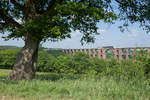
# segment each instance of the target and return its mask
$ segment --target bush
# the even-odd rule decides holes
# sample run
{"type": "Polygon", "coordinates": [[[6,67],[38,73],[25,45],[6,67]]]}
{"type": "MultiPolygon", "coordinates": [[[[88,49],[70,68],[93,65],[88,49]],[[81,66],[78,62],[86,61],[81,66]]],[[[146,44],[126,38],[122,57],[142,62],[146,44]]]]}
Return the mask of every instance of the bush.
{"type": "Polygon", "coordinates": [[[95,58],[91,58],[90,61],[91,65],[90,68],[90,72],[88,73],[93,74],[97,74],[95,75],[100,74],[98,75],[103,74],[105,73],[103,72],[106,72],[108,68],[112,68],[114,66],[119,64],[119,63],[116,59],[106,60],[102,59],[98,59],[96,56],[95,58]]]}
{"type": "Polygon", "coordinates": [[[52,49],[45,51],[49,53],[53,56],[56,57],[57,57],[61,55],[65,55],[66,54],[61,51],[63,50],[50,50],[52,49]]]}
{"type": "Polygon", "coordinates": [[[11,69],[12,69],[12,65],[13,66],[15,62],[16,56],[19,50],[17,49],[8,49],[6,50],[0,50],[0,68],[11,69]]]}
{"type": "Polygon", "coordinates": [[[89,66],[91,65],[89,56],[86,54],[82,52],[79,52],[75,54],[73,58],[72,64],[72,68],[75,69],[75,74],[84,74],[88,73],[90,69],[89,66]]]}
{"type": "Polygon", "coordinates": [[[144,78],[144,71],[142,63],[139,62],[135,63],[131,60],[124,60],[119,63],[111,67],[107,67],[107,68],[103,73],[104,77],[105,76],[113,77],[119,80],[123,79],[124,80],[128,80],[139,79],[144,78]]]}
{"type": "Polygon", "coordinates": [[[54,70],[55,70],[53,66],[55,62],[55,57],[54,57],[50,54],[46,52],[42,51],[39,51],[38,61],[37,66],[37,71],[44,72],[54,72],[54,70]]]}
{"type": "Polygon", "coordinates": [[[138,62],[142,63],[144,71],[145,76],[148,78],[150,78],[150,53],[147,52],[143,50],[142,49],[136,57],[136,62],[134,63],[138,62]]]}
{"type": "Polygon", "coordinates": [[[57,73],[62,73],[69,74],[67,73],[76,74],[84,74],[93,75],[97,75],[101,77],[104,76],[113,77],[119,80],[123,79],[124,80],[128,80],[144,78],[145,77],[144,75],[145,69],[144,67],[146,63],[142,63],[143,60],[140,61],[136,60],[136,62],[133,60],[123,60],[120,62],[115,59],[108,60],[98,59],[97,57],[91,58],[89,58],[89,56],[83,53],[79,52],[73,56],[69,55],[61,56],[57,57],[56,61],[54,65],[55,71],[57,73]]]}
{"type": "Polygon", "coordinates": [[[54,65],[54,66],[56,70],[56,72],[60,73],[64,73],[79,74],[84,74],[88,72],[89,71],[90,61],[89,56],[81,52],[76,53],[74,56],[69,55],[61,56],[57,57],[57,59],[54,65]]]}
{"type": "MultiPolygon", "coordinates": [[[[137,79],[144,78],[145,76],[148,78],[150,78],[150,58],[146,57],[149,55],[143,51],[140,52],[139,55],[137,55],[135,60],[123,60],[120,62],[115,59],[107,60],[99,59],[96,57],[90,57],[82,52],[79,52],[74,55],[75,56],[67,55],[63,55],[56,57],[55,57],[48,53],[43,51],[39,51],[39,54],[37,67],[37,71],[48,72],[63,73],[68,74],[80,74],[97,75],[101,77],[102,76],[115,77],[116,79],[131,80],[135,78],[137,79]]],[[[18,54],[18,49],[10,49],[6,50],[0,50],[0,68],[7,68],[11,69],[13,67],[15,60],[17,52],[18,54]]]]}
{"type": "MultiPolygon", "coordinates": [[[[50,72],[54,72],[55,69],[54,69],[53,65],[55,61],[55,57],[51,56],[52,55],[48,53],[43,51],[39,51],[38,61],[37,66],[37,71],[50,72]]],[[[16,56],[20,49],[8,49],[4,50],[0,50],[0,68],[8,69],[12,69],[15,62],[16,56]]]]}
{"type": "Polygon", "coordinates": [[[72,69],[72,65],[73,57],[70,55],[67,55],[63,56],[58,56],[56,60],[54,66],[56,74],[57,73],[74,73],[74,69],[72,69]]]}
{"type": "Polygon", "coordinates": [[[96,75],[101,73],[105,71],[107,65],[108,67],[109,64],[107,60],[99,59],[96,57],[97,58],[92,58],[90,59],[90,63],[91,65],[89,67],[90,71],[89,69],[89,74],[95,74],[96,75]]]}

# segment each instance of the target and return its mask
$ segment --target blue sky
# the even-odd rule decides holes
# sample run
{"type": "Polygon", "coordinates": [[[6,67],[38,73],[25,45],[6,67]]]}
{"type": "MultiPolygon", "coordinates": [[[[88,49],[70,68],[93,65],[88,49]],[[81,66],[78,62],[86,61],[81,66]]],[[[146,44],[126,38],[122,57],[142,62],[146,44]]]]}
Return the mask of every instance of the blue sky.
{"type": "MultiPolygon", "coordinates": [[[[94,44],[90,43],[91,44],[85,44],[82,46],[80,42],[80,40],[82,36],[83,35],[79,32],[78,31],[70,33],[72,34],[72,38],[57,42],[53,43],[49,41],[47,41],[44,43],[42,43],[43,46],[49,48],[94,48],[106,46],[123,47],[150,47],[150,32],[149,34],[142,30],[143,29],[138,27],[140,26],[137,24],[133,24],[128,27],[129,31],[126,31],[122,33],[118,27],[118,26],[123,24],[124,23],[118,21],[114,24],[106,24],[102,22],[100,23],[98,23],[99,30],[98,30],[101,34],[97,36],[94,44]]],[[[4,45],[19,46],[21,47],[24,46],[24,42],[20,39],[21,40],[14,40],[4,41],[1,37],[0,39],[0,45],[4,45]]],[[[0,37],[2,36],[0,33],[0,37]]]]}

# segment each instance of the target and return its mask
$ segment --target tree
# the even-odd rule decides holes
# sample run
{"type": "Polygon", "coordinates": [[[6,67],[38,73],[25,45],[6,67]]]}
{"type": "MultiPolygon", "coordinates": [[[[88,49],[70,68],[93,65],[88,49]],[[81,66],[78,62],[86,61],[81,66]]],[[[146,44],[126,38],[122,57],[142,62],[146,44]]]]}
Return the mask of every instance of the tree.
{"type": "MultiPolygon", "coordinates": [[[[144,28],[143,29],[147,31],[148,32],[150,32],[150,8],[149,4],[150,6],[150,0],[115,0],[119,5],[119,12],[120,10],[119,16],[121,20],[125,20],[125,22],[123,26],[127,27],[130,21],[131,24],[136,23],[140,23],[140,26],[144,28]]],[[[123,28],[122,26],[121,28],[123,28]]]]}
{"type": "Polygon", "coordinates": [[[25,41],[25,45],[18,54],[12,71],[8,78],[9,80],[32,79],[34,78],[38,54],[38,48],[41,41],[47,41],[45,40],[55,41],[64,39],[68,37],[70,38],[71,36],[70,34],[73,29],[74,31],[79,30],[82,34],[83,32],[83,36],[81,39],[81,43],[88,42],[94,42],[94,35],[100,34],[97,31],[98,28],[96,24],[97,23],[101,20],[107,23],[112,23],[112,21],[116,19],[116,15],[112,12],[110,4],[111,4],[111,0],[1,0],[0,3],[0,29],[1,33],[4,33],[9,32],[9,34],[6,38],[6,39],[15,38],[21,38],[25,41]]]}

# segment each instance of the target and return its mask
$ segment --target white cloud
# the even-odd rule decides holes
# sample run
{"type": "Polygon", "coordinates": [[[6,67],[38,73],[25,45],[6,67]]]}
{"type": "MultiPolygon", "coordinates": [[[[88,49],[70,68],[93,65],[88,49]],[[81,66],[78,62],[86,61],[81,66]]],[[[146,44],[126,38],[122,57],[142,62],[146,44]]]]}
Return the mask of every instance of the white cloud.
{"type": "Polygon", "coordinates": [[[133,29],[132,29],[128,31],[128,37],[134,37],[135,38],[139,36],[141,32],[142,33],[144,33],[139,30],[133,29]]]}
{"type": "Polygon", "coordinates": [[[104,29],[98,29],[98,32],[101,34],[105,33],[107,31],[104,29]]]}
{"type": "Polygon", "coordinates": [[[82,33],[81,32],[77,30],[77,31],[72,32],[71,34],[72,38],[77,37],[81,37],[82,35],[82,33]]]}

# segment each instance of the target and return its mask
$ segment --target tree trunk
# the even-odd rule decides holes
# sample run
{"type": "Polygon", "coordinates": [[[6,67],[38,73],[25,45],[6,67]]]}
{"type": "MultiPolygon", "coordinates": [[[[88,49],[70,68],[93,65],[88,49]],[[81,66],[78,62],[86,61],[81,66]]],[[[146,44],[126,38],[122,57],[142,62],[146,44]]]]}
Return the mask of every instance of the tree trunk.
{"type": "Polygon", "coordinates": [[[16,60],[15,64],[14,65],[13,69],[8,78],[8,80],[16,80],[29,79],[29,80],[34,78],[35,74],[37,60],[38,54],[38,49],[39,43],[36,39],[35,41],[30,34],[27,34],[26,38],[25,39],[25,45],[18,54],[16,60]]]}

